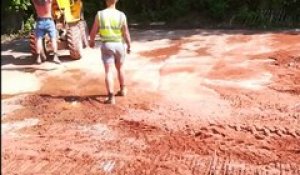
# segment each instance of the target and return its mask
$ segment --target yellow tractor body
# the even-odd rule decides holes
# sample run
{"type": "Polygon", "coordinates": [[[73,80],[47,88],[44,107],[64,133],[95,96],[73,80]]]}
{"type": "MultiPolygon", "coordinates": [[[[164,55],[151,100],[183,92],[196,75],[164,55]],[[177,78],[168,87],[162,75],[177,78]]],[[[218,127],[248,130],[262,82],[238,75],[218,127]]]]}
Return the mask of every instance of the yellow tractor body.
{"type": "Polygon", "coordinates": [[[57,4],[59,9],[54,9],[55,12],[56,10],[56,14],[58,10],[60,11],[64,11],[65,21],[68,23],[76,22],[80,20],[81,18],[82,2],[79,0],[57,0],[57,4]]]}

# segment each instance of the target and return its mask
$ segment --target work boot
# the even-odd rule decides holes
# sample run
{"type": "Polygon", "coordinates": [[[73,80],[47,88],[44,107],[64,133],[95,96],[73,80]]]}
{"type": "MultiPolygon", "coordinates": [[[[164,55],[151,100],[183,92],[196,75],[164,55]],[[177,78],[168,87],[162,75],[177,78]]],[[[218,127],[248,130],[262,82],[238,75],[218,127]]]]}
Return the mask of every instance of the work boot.
{"type": "Polygon", "coordinates": [[[127,88],[124,87],[120,89],[116,94],[116,96],[126,96],[127,94],[127,88]]]}
{"type": "Polygon", "coordinates": [[[115,104],[116,103],[115,100],[115,96],[112,94],[114,93],[110,93],[104,102],[104,104],[115,104]]]}
{"type": "Polygon", "coordinates": [[[57,53],[54,53],[53,62],[57,64],[60,64],[61,62],[58,57],[57,53]]]}

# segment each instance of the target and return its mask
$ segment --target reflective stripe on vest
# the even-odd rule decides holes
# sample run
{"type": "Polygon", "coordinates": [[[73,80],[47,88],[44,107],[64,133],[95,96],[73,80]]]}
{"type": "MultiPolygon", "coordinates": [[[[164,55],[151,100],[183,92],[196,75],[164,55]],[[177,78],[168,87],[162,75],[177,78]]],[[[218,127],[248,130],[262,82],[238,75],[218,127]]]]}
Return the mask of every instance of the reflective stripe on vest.
{"type": "Polygon", "coordinates": [[[101,11],[99,12],[98,13],[99,23],[100,25],[99,32],[102,41],[107,41],[118,42],[122,41],[121,24],[122,26],[122,16],[121,12],[118,20],[117,20],[113,17],[115,16],[104,16],[103,12],[101,11]]]}

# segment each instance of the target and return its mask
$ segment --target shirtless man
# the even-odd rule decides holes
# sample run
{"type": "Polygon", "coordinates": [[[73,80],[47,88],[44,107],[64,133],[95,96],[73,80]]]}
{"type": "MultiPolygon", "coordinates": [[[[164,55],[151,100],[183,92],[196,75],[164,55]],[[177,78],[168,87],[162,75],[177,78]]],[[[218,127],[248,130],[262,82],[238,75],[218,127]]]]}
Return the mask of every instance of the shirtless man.
{"type": "Polygon", "coordinates": [[[51,39],[51,41],[54,53],[54,57],[53,61],[58,64],[60,64],[60,61],[57,54],[56,28],[55,24],[52,18],[51,10],[53,0],[32,0],[33,3],[37,14],[36,27],[35,29],[36,43],[37,58],[36,62],[37,64],[41,64],[41,62],[46,60],[46,56],[45,55],[41,55],[41,51],[43,48],[42,44],[42,40],[46,33],[48,33],[48,34],[51,39]]]}

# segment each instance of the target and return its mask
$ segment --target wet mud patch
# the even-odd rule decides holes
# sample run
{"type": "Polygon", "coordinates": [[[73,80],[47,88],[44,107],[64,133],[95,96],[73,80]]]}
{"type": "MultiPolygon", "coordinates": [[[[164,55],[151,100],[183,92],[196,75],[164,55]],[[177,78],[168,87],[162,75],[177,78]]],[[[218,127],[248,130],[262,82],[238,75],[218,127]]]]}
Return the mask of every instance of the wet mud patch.
{"type": "Polygon", "coordinates": [[[294,54],[287,51],[279,51],[269,56],[269,59],[275,60],[274,61],[273,65],[270,65],[269,68],[275,76],[274,81],[272,85],[270,85],[270,88],[276,90],[280,92],[284,92],[291,93],[296,95],[300,95],[300,51],[298,51],[298,54],[294,54]]]}
{"type": "Polygon", "coordinates": [[[17,95],[7,94],[1,94],[1,100],[10,99],[8,98],[12,98],[17,95]]]}
{"type": "Polygon", "coordinates": [[[200,56],[207,56],[212,54],[209,52],[209,48],[200,48],[196,50],[197,55],[200,56]]]}
{"type": "Polygon", "coordinates": [[[280,92],[284,92],[293,94],[298,95],[300,95],[300,70],[289,71],[285,71],[279,70],[277,73],[275,81],[271,86],[270,84],[270,88],[280,92]]]}
{"type": "Polygon", "coordinates": [[[300,51],[299,49],[298,54],[291,51],[288,51],[280,50],[268,56],[268,58],[274,60],[274,64],[277,66],[284,67],[296,68],[300,68],[300,51]]]}
{"type": "Polygon", "coordinates": [[[19,119],[23,119],[29,116],[35,116],[43,121],[48,121],[52,123],[58,121],[63,121],[67,122],[73,121],[87,123],[104,120],[109,120],[111,116],[112,118],[116,118],[127,113],[129,109],[150,111],[155,109],[156,105],[154,104],[161,99],[159,95],[155,93],[139,91],[139,90],[130,89],[128,96],[124,97],[116,97],[117,105],[107,105],[103,103],[107,95],[83,95],[85,96],[66,95],[62,96],[58,95],[47,95],[49,94],[31,95],[26,97],[19,102],[25,108],[21,111],[17,111],[9,116],[9,120],[19,119]]]}
{"type": "Polygon", "coordinates": [[[139,121],[129,120],[121,118],[119,123],[117,124],[121,127],[121,131],[123,129],[132,134],[135,136],[142,134],[155,134],[162,133],[161,129],[155,126],[151,125],[148,124],[142,121],[139,121]]]}
{"type": "Polygon", "coordinates": [[[251,35],[236,35],[234,36],[229,36],[231,37],[227,38],[227,42],[228,44],[232,44],[245,43],[251,41],[252,37],[251,35]]]}
{"type": "Polygon", "coordinates": [[[194,73],[196,69],[195,66],[184,66],[176,65],[176,68],[175,66],[171,67],[171,66],[164,67],[161,69],[160,70],[160,75],[162,76],[171,75],[169,74],[184,73],[194,73]]]}
{"type": "Polygon", "coordinates": [[[39,94],[49,94],[57,96],[73,96],[71,95],[78,96],[97,95],[101,95],[106,93],[103,76],[99,76],[88,73],[81,70],[73,69],[75,70],[71,70],[60,73],[57,75],[50,76],[43,80],[43,85],[39,91],[39,94]]]}
{"type": "MultiPolygon", "coordinates": [[[[250,68],[249,66],[240,66],[232,64],[227,63],[224,61],[220,61],[214,65],[211,71],[207,74],[208,78],[217,79],[226,79],[224,80],[237,79],[244,80],[254,78],[252,77],[258,76],[260,72],[257,69],[257,68],[250,68]]],[[[261,69],[262,68],[258,68],[259,69],[261,69]]]]}
{"type": "Polygon", "coordinates": [[[170,42],[170,46],[162,48],[155,49],[153,50],[140,52],[139,54],[144,57],[149,58],[150,58],[152,62],[157,62],[164,61],[170,57],[170,56],[178,54],[183,43],[182,40],[173,40],[170,42]]]}
{"type": "Polygon", "coordinates": [[[272,82],[268,87],[279,92],[290,93],[295,95],[299,95],[300,91],[300,50],[298,49],[289,49],[285,50],[281,49],[278,49],[272,52],[268,52],[263,54],[249,56],[251,60],[267,60],[261,65],[273,75],[272,82]]]}
{"type": "MultiPolygon", "coordinates": [[[[183,49],[183,45],[191,42],[195,42],[195,40],[193,39],[186,38],[183,38],[179,39],[175,39],[170,41],[170,45],[167,47],[160,48],[147,51],[140,52],[139,55],[144,56],[142,57],[150,58],[152,62],[156,63],[159,62],[164,61],[171,57],[171,56],[176,55],[183,49]]],[[[206,53],[205,50],[206,49],[200,49],[196,50],[194,49],[190,49],[186,48],[185,50],[189,50],[199,52],[197,53],[202,54],[206,53]]]]}
{"type": "Polygon", "coordinates": [[[300,33],[296,34],[280,34],[272,35],[271,38],[272,44],[277,47],[288,46],[290,46],[299,45],[300,43],[299,44],[300,38],[300,33]]]}
{"type": "Polygon", "coordinates": [[[189,55],[190,54],[194,55],[195,54],[198,56],[204,56],[211,55],[211,53],[209,53],[209,48],[203,48],[201,44],[198,44],[199,40],[194,39],[190,38],[182,38],[178,39],[175,39],[170,41],[170,45],[167,47],[159,48],[147,51],[140,52],[139,55],[143,57],[150,58],[151,61],[155,63],[167,60],[168,59],[172,56],[179,54],[182,51],[187,51],[189,55]]]}
{"type": "Polygon", "coordinates": [[[73,97],[41,95],[33,95],[25,98],[21,104],[23,105],[25,109],[16,111],[7,118],[7,120],[16,120],[25,119],[29,116],[33,116],[39,119],[44,122],[54,123],[59,122],[70,122],[89,123],[97,121],[105,120],[104,116],[106,115],[113,114],[110,116],[114,118],[126,112],[122,106],[114,106],[104,105],[103,102],[105,97],[92,96],[90,97],[77,97],[75,101],[69,101],[69,99],[74,99],[73,97]]]}

